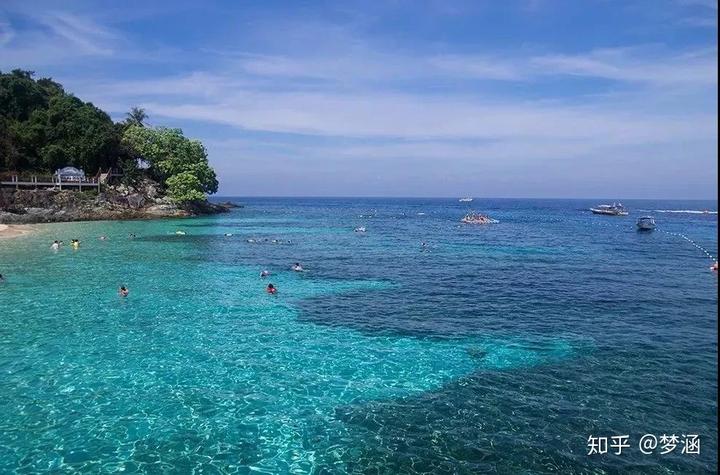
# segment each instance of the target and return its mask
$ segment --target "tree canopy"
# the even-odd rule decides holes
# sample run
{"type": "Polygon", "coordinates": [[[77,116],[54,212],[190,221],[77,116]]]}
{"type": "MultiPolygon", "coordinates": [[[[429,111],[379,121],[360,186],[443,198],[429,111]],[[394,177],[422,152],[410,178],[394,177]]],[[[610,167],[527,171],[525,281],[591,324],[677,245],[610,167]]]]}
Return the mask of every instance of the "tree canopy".
{"type": "Polygon", "coordinates": [[[149,174],[166,187],[168,195],[175,201],[180,203],[205,199],[206,195],[217,192],[218,184],[215,173],[208,163],[207,152],[201,142],[186,138],[181,130],[161,127],[154,128],[146,125],[147,114],[144,109],[133,106],[123,122],[114,123],[109,115],[92,104],[81,100],[65,91],[61,85],[47,78],[35,79],[32,71],[14,70],[9,73],[0,73],[0,170],[50,172],[65,166],[74,166],[92,174],[110,167],[121,167],[125,173],[123,180],[126,184],[135,183],[144,174],[149,174]],[[140,170],[137,163],[141,158],[150,166],[146,171],[140,170]]]}
{"type": "Polygon", "coordinates": [[[149,171],[167,186],[168,195],[174,200],[178,202],[194,201],[204,199],[206,194],[211,194],[217,192],[218,184],[215,172],[209,165],[206,151],[201,142],[186,138],[181,129],[160,127],[154,128],[134,124],[127,127],[123,135],[122,144],[133,154],[135,159],[142,159],[150,165],[149,171]]]}
{"type": "Polygon", "coordinates": [[[18,170],[50,171],[66,165],[82,168],[91,173],[115,165],[123,154],[120,145],[121,134],[124,126],[114,123],[108,114],[93,105],[65,92],[61,85],[49,79],[33,80],[33,72],[15,70],[10,73],[0,75],[0,169],[18,170]]]}

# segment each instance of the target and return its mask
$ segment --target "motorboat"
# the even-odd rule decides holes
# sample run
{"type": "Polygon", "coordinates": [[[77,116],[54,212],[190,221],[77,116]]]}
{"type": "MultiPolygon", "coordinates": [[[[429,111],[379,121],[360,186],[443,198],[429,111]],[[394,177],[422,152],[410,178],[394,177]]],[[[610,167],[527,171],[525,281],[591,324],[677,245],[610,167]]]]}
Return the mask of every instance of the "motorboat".
{"type": "Polygon", "coordinates": [[[492,224],[500,222],[494,219],[493,219],[486,215],[474,212],[470,212],[461,219],[460,221],[467,224],[492,224]]]}
{"type": "Polygon", "coordinates": [[[637,219],[636,223],[638,230],[643,231],[650,231],[655,229],[656,225],[655,220],[654,222],[654,217],[650,216],[644,216],[637,219]]]}
{"type": "Polygon", "coordinates": [[[595,207],[589,209],[595,214],[607,215],[618,216],[626,216],[629,214],[622,204],[618,202],[611,205],[605,204],[599,205],[595,207]]]}
{"type": "Polygon", "coordinates": [[[464,197],[466,198],[461,198],[457,201],[462,202],[472,202],[473,200],[473,198],[469,197],[464,197]]]}

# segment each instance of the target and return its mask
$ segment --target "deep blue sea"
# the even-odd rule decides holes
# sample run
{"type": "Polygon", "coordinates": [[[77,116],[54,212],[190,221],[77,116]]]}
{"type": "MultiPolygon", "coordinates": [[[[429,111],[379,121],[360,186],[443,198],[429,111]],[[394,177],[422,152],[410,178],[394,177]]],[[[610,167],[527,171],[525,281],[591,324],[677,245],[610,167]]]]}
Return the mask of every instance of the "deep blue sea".
{"type": "Polygon", "coordinates": [[[478,199],[468,204],[452,199],[393,199],[235,198],[245,206],[220,216],[187,219],[39,225],[31,235],[0,241],[0,344],[0,473],[366,473],[370,474],[717,473],[717,338],[718,276],[708,268],[718,253],[717,202],[626,201],[629,217],[596,216],[587,209],[602,201],[478,199]],[[492,225],[465,225],[458,221],[471,207],[500,221],[492,225]],[[646,434],[657,437],[677,435],[676,448],[660,441],[655,448],[638,445],[646,434]],[[648,214],[655,216],[658,228],[652,232],[636,232],[635,218],[648,214]],[[608,438],[608,453],[590,454],[589,437],[608,438]],[[629,436],[619,456],[611,445],[629,436]],[[49,248],[55,238],[66,242],[56,253],[49,248]],[[127,299],[117,295],[120,284],[131,289],[127,299]],[[267,283],[276,285],[277,295],[265,293],[267,283]],[[694,452],[689,440],[700,440],[699,454],[694,452]],[[68,245],[72,238],[82,241],[77,250],[68,245]],[[297,261],[304,272],[289,269],[297,261]]]}

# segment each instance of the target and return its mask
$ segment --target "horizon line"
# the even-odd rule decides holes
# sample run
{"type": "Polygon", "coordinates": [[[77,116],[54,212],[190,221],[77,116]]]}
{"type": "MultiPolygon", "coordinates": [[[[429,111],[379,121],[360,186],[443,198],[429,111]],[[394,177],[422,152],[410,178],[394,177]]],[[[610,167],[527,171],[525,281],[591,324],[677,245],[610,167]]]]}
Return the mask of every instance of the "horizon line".
{"type": "MultiPolygon", "coordinates": [[[[358,196],[344,195],[224,195],[214,194],[210,198],[281,198],[290,199],[295,198],[310,199],[356,199],[363,198],[386,199],[453,199],[458,200],[462,198],[458,196],[398,196],[376,195],[362,195],[358,196]]],[[[627,201],[639,200],[646,201],[718,201],[718,197],[710,198],[618,198],[596,197],[487,197],[469,197],[475,200],[485,200],[489,199],[502,200],[594,200],[627,201]]]]}

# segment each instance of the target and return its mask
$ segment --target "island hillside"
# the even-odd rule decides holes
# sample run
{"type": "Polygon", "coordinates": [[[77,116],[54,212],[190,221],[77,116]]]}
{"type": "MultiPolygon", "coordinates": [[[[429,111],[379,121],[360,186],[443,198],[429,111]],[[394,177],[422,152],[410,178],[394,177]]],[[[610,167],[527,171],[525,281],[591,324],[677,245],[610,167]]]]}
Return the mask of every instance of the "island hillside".
{"type": "Polygon", "coordinates": [[[35,79],[32,71],[14,70],[8,73],[0,73],[0,223],[22,223],[110,219],[130,219],[208,214],[225,211],[231,206],[213,204],[207,201],[207,196],[217,191],[218,183],[215,172],[209,164],[206,149],[200,141],[187,138],[179,128],[149,127],[144,109],[133,107],[122,122],[114,122],[107,113],[65,91],[62,85],[48,78],[35,79]]]}

